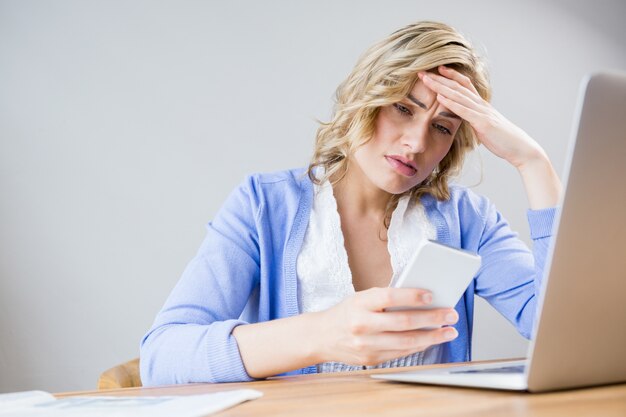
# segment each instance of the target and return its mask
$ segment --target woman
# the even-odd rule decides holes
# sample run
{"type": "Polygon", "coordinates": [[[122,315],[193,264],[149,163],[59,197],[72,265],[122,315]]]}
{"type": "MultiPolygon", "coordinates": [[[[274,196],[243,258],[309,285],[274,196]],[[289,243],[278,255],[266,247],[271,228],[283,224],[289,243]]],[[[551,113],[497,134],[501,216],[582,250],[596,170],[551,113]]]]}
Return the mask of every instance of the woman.
{"type": "Polygon", "coordinates": [[[489,105],[490,91],[484,68],[468,42],[451,27],[436,22],[419,22],[397,31],[368,50],[338,89],[334,117],[318,129],[315,154],[308,169],[250,176],[228,199],[208,228],[207,237],[141,343],[141,374],[144,385],[196,382],[245,381],[284,373],[295,374],[470,360],[474,293],[485,298],[526,336],[530,337],[536,299],[561,185],[546,154],[538,144],[489,105]],[[385,312],[388,306],[427,306],[432,296],[425,290],[388,288],[392,276],[397,276],[422,240],[430,238],[481,254],[483,266],[455,308],[385,312]],[[518,169],[530,201],[529,220],[534,252],[530,253],[489,201],[462,187],[448,185],[449,178],[461,167],[464,155],[479,143],[518,169]]]}

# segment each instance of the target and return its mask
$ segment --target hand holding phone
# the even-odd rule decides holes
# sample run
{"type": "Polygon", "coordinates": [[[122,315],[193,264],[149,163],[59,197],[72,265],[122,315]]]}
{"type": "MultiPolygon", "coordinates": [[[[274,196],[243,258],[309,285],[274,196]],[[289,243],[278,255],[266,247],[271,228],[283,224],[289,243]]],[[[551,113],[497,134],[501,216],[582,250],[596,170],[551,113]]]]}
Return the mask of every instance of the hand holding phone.
{"type": "MultiPolygon", "coordinates": [[[[417,288],[429,290],[432,294],[432,303],[426,308],[454,308],[480,267],[482,258],[478,255],[468,251],[451,247],[428,239],[421,245],[408,263],[399,277],[389,286],[399,288],[417,288]]],[[[392,310],[400,310],[408,308],[400,307],[392,310]]]]}

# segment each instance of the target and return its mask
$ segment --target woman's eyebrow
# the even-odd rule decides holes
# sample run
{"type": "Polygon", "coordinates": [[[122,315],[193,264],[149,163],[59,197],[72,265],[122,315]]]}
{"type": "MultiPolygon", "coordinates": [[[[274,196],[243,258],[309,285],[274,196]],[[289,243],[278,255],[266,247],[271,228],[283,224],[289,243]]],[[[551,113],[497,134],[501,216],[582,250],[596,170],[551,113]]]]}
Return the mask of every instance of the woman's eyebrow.
{"type": "Polygon", "coordinates": [[[415,104],[421,108],[425,110],[428,110],[428,107],[423,103],[417,99],[411,94],[408,94],[407,98],[415,104]]]}
{"type": "Polygon", "coordinates": [[[439,115],[445,117],[457,119],[461,120],[462,118],[459,116],[453,113],[444,111],[442,112],[440,112],[439,115]]]}
{"type": "MultiPolygon", "coordinates": [[[[422,102],[416,98],[411,94],[408,94],[407,97],[409,100],[419,107],[425,110],[428,110],[428,107],[422,102]]],[[[453,113],[445,111],[439,113],[440,116],[457,119],[461,119],[461,117],[453,113]]]]}

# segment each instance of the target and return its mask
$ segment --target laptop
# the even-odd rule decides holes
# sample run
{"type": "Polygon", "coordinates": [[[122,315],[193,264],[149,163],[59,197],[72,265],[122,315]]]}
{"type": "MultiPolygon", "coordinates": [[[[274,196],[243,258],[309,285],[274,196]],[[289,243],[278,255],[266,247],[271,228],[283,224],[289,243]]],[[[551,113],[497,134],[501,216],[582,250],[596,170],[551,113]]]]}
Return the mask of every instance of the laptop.
{"type": "Polygon", "coordinates": [[[565,191],[561,203],[538,304],[538,313],[527,360],[492,364],[479,364],[372,375],[372,378],[415,383],[538,392],[615,383],[626,382],[626,73],[597,73],[587,77],[582,81],[573,133],[563,178],[565,191]]]}

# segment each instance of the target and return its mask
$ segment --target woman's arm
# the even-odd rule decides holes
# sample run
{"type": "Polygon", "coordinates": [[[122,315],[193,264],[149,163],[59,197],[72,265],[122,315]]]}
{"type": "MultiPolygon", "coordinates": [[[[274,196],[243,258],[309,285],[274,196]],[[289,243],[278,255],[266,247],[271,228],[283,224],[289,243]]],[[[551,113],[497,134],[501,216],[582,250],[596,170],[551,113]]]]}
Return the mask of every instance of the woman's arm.
{"type": "Polygon", "coordinates": [[[530,209],[534,210],[538,210],[555,206],[559,203],[562,192],[562,185],[549,159],[542,148],[541,152],[533,159],[526,160],[521,166],[517,167],[523,181],[529,202],[530,209]]]}
{"type": "Polygon", "coordinates": [[[438,68],[441,75],[430,73],[420,73],[419,76],[428,88],[437,93],[437,100],[443,105],[469,123],[476,134],[479,141],[491,152],[497,156],[504,159],[516,168],[520,174],[523,181],[531,209],[541,209],[554,206],[558,204],[562,190],[561,183],[547,155],[540,145],[521,129],[509,121],[480,96],[468,77],[452,69],[442,66],[438,68]]]}
{"type": "Polygon", "coordinates": [[[476,216],[474,222],[466,222],[466,228],[475,229],[474,224],[480,225],[480,230],[473,230],[479,234],[471,234],[478,239],[477,250],[482,258],[482,265],[475,282],[475,293],[486,300],[514,325],[525,338],[531,338],[535,317],[538,295],[540,291],[554,221],[557,209],[553,207],[539,210],[528,210],[528,219],[532,244],[532,254],[526,245],[510,227],[508,223],[489,201],[483,197],[474,196],[473,209],[466,210],[476,216]]]}
{"type": "Polygon", "coordinates": [[[334,361],[357,365],[373,365],[421,351],[432,345],[450,341],[459,334],[452,326],[433,330],[419,330],[424,327],[448,325],[455,324],[459,316],[454,309],[439,309],[384,312],[385,308],[407,306],[418,307],[428,305],[432,298],[427,291],[415,289],[374,288],[359,292],[328,310],[260,323],[237,326],[232,333],[237,341],[243,362],[248,374],[255,378],[263,378],[327,361],[334,361]]]}
{"type": "Polygon", "coordinates": [[[545,151],[525,132],[503,116],[479,95],[469,78],[452,69],[443,66],[439,68],[439,74],[423,73],[419,75],[427,87],[435,92],[440,103],[470,124],[480,143],[495,155],[505,160],[517,169],[523,181],[530,207],[528,217],[534,252],[530,252],[490,203],[485,207],[481,215],[485,222],[479,246],[479,252],[483,258],[483,265],[476,281],[475,293],[484,298],[517,327],[518,331],[526,337],[530,338],[536,311],[536,303],[548,250],[552,227],[556,212],[555,206],[559,203],[562,190],[561,183],[545,151]]]}
{"type": "Polygon", "coordinates": [[[252,183],[250,179],[231,194],[213,220],[207,227],[207,234],[197,254],[187,267],[156,318],[152,327],[142,340],[140,353],[141,379],[145,386],[182,383],[205,382],[229,382],[250,380],[243,365],[232,330],[237,326],[246,323],[239,318],[260,277],[258,241],[254,219],[254,205],[251,201],[252,183]]]}

